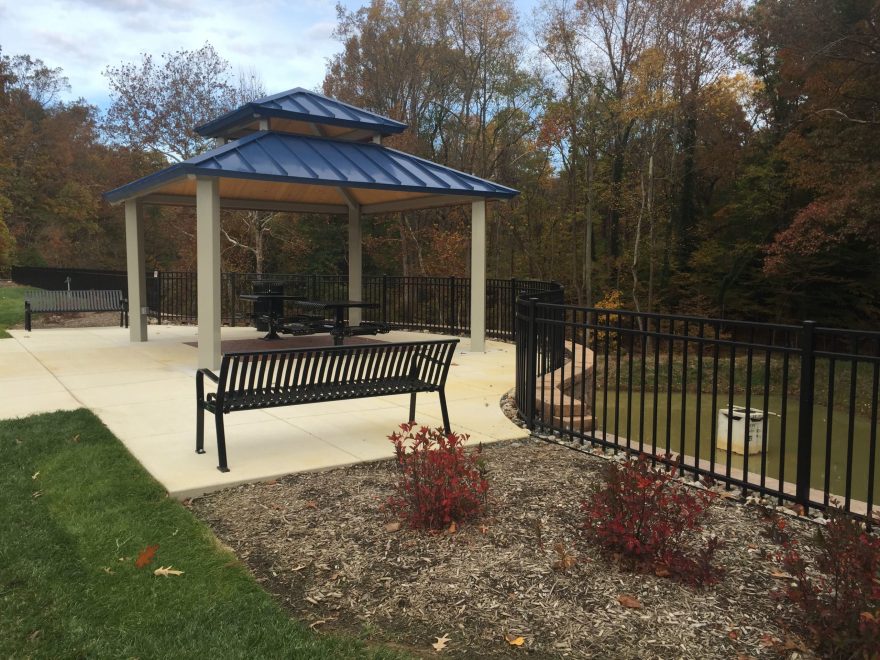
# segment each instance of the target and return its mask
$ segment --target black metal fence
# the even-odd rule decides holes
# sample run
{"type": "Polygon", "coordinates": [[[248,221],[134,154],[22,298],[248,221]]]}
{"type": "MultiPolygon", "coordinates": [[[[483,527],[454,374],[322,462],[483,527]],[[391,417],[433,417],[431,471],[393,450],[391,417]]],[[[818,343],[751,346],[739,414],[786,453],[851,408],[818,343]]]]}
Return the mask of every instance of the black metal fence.
{"type": "Polygon", "coordinates": [[[824,507],[836,502],[855,515],[871,517],[880,492],[877,444],[880,379],[880,333],[818,327],[808,320],[799,326],[768,324],[576,307],[549,303],[534,296],[519,299],[516,316],[516,388],[519,413],[530,428],[621,451],[648,454],[661,461],[680,456],[682,470],[697,479],[719,480],[730,487],[806,507],[824,507]]]}
{"type": "MultiPolygon", "coordinates": [[[[380,304],[377,310],[364,310],[364,319],[387,322],[392,328],[424,330],[447,334],[467,334],[470,329],[470,278],[368,276],[363,278],[363,300],[380,304]]],[[[348,299],[348,279],[344,275],[221,273],[221,317],[224,325],[245,325],[251,322],[252,302],[239,299],[241,294],[252,293],[256,284],[279,283],[287,295],[300,295],[309,300],[348,299]]],[[[146,273],[147,305],[159,323],[195,323],[197,319],[197,278],[194,272],[154,271],[146,273]]],[[[557,292],[561,303],[562,287],[557,283],[526,279],[488,279],[486,296],[487,336],[512,341],[514,334],[514,317],[517,294],[533,295],[548,291],[557,292]]],[[[71,289],[127,288],[127,276],[123,271],[108,271],[13,267],[12,279],[18,283],[50,289],[63,289],[67,276],[71,289]]]]}

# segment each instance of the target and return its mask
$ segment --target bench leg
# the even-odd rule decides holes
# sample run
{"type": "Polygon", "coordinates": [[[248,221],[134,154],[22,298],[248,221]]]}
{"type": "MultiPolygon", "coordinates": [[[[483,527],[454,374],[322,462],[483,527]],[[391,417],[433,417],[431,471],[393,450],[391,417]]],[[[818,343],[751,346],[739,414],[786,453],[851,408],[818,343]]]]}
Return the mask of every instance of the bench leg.
{"type": "Polygon", "coordinates": [[[442,388],[438,391],[440,401],[442,417],[444,426],[444,430],[447,435],[451,433],[451,430],[449,421],[447,405],[446,401],[445,392],[442,388]]]}
{"type": "Polygon", "coordinates": [[[206,453],[204,447],[204,409],[201,404],[197,401],[197,418],[196,441],[196,454],[202,454],[206,453]]]}
{"type": "Polygon", "coordinates": [[[215,414],[215,420],[219,461],[218,470],[225,473],[230,471],[228,467],[227,460],[225,440],[225,433],[222,413],[218,411],[215,414]]]}
{"type": "Polygon", "coordinates": [[[415,422],[416,397],[416,392],[411,394],[410,404],[409,417],[408,421],[411,423],[415,422]]]}
{"type": "Polygon", "coordinates": [[[31,332],[32,322],[31,309],[29,303],[25,303],[25,329],[27,332],[31,332]]]}

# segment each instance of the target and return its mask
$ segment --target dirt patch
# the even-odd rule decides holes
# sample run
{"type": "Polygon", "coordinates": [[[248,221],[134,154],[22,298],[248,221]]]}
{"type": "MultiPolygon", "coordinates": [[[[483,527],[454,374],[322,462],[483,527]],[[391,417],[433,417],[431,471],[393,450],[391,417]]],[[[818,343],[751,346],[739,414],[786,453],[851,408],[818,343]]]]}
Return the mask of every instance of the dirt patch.
{"type": "MultiPolygon", "coordinates": [[[[771,641],[793,639],[785,626],[786,609],[768,594],[781,586],[776,562],[770,558],[777,548],[764,534],[766,527],[755,510],[720,497],[705,527],[725,539],[717,558],[727,572],[721,584],[699,592],[656,576],[624,572],[598,555],[582,538],[580,504],[608,459],[533,438],[485,447],[491,486],[490,511],[484,520],[460,528],[456,533],[426,534],[408,530],[387,531],[390,518],[382,506],[396,479],[395,463],[387,461],[321,472],[292,475],[274,482],[241,486],[198,499],[191,506],[237,554],[292,615],[320,631],[336,630],[405,648],[421,657],[518,657],[525,654],[545,658],[714,658],[781,657],[771,641]],[[568,570],[554,570],[560,547],[577,561],[568,570]],[[639,600],[642,609],[624,608],[617,599],[624,594],[639,600]],[[440,654],[430,645],[445,634],[451,640],[440,654]],[[522,647],[508,643],[522,636],[522,647]]],[[[812,523],[792,519],[791,525],[805,540],[813,533],[812,523]]]]}
{"type": "MultiPolygon", "coordinates": [[[[70,328],[85,327],[108,327],[119,326],[120,316],[119,312],[70,312],[62,314],[52,313],[33,313],[32,318],[32,329],[66,327],[70,328]]],[[[24,328],[24,324],[22,323],[12,327],[17,328],[24,328]]]]}

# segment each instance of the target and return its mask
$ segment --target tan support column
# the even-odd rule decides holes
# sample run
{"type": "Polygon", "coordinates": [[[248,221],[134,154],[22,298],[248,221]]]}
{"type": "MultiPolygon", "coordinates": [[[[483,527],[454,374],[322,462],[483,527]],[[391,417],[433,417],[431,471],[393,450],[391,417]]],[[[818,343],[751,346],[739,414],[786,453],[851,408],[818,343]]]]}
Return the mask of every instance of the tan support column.
{"type": "Polygon", "coordinates": [[[196,184],[197,250],[198,346],[198,367],[203,368],[215,369],[220,367],[221,352],[220,339],[221,316],[220,247],[221,243],[219,185],[217,179],[198,178],[196,184]]]}
{"type": "Polygon", "coordinates": [[[125,221],[126,241],[129,320],[130,342],[147,342],[147,312],[145,272],[143,204],[136,200],[127,200],[125,204],[125,221]]]}
{"type": "MultiPolygon", "coordinates": [[[[349,300],[363,301],[362,274],[362,233],[360,207],[350,205],[349,212],[348,241],[349,245],[349,269],[348,278],[349,300]]],[[[352,307],[349,311],[349,321],[351,325],[361,324],[362,319],[362,309],[352,307]]]]}
{"type": "Polygon", "coordinates": [[[486,300],[486,204],[485,200],[472,202],[471,270],[471,297],[470,314],[471,336],[471,351],[485,353],[486,312],[485,306],[486,300]]]}

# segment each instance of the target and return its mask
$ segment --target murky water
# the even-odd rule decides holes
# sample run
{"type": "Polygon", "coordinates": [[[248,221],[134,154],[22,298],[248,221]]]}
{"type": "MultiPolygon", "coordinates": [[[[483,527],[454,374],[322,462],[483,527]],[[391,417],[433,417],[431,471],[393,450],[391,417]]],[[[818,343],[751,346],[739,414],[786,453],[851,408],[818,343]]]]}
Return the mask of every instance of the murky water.
{"type": "MultiPolygon", "coordinates": [[[[727,450],[718,449],[713,436],[713,419],[717,424],[718,408],[728,408],[727,394],[719,395],[713,407],[712,394],[689,394],[658,392],[655,418],[654,393],[647,392],[643,409],[639,392],[633,392],[630,398],[624,390],[618,399],[614,390],[596,392],[596,412],[597,430],[644,443],[649,449],[655,437],[657,451],[693,456],[698,454],[702,459],[715,462],[715,470],[724,473],[728,459],[727,450]]],[[[847,493],[847,473],[851,475],[850,497],[867,502],[872,437],[870,416],[855,415],[851,424],[848,412],[816,405],[813,409],[813,435],[811,477],[811,488],[824,489],[826,485],[826,466],[828,489],[842,500],[847,493]]],[[[769,396],[766,403],[767,425],[762,441],[766,438],[766,453],[747,456],[731,454],[731,467],[759,474],[764,470],[768,478],[794,482],[798,449],[798,401],[789,397],[784,411],[781,396],[769,396]]],[[[873,502],[880,502],[880,446],[880,428],[875,428],[873,502]]],[[[765,410],[764,395],[755,395],[750,402],[751,409],[765,410]]],[[[739,394],[733,397],[733,405],[745,406],[745,396],[739,394]]],[[[727,429],[715,429],[715,436],[727,437],[727,429]]]]}

